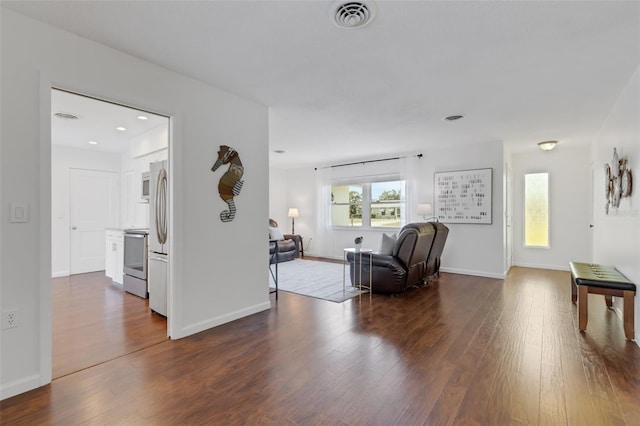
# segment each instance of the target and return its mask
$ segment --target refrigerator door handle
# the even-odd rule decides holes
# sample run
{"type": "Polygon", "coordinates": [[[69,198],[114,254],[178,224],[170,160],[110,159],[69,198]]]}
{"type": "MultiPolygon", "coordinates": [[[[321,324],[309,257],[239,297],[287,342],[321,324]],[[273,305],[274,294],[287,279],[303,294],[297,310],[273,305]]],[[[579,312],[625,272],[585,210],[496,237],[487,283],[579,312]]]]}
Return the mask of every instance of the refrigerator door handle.
{"type": "Polygon", "coordinates": [[[159,244],[165,244],[167,237],[167,229],[166,210],[167,204],[166,200],[167,192],[167,176],[166,171],[163,167],[159,173],[157,179],[155,206],[156,232],[159,244]]]}

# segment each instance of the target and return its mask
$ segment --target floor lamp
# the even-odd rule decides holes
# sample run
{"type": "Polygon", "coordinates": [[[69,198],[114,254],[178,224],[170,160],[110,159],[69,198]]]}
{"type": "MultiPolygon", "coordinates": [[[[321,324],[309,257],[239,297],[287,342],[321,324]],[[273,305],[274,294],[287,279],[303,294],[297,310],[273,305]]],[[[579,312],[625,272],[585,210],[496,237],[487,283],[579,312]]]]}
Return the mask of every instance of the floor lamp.
{"type": "Polygon", "coordinates": [[[296,235],[295,234],[295,218],[299,216],[299,213],[297,208],[289,208],[288,213],[288,217],[290,217],[292,221],[292,234],[296,235]]]}

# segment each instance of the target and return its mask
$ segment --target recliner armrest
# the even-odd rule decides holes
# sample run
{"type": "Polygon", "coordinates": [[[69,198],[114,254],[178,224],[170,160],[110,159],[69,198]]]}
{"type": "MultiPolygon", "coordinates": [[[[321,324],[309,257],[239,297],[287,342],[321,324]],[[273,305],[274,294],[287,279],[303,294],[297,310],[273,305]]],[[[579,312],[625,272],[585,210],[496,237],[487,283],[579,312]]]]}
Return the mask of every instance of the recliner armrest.
{"type": "Polygon", "coordinates": [[[371,257],[372,267],[394,267],[399,264],[397,259],[390,255],[384,255],[373,253],[357,253],[347,252],[347,260],[350,264],[354,262],[354,256],[356,257],[356,261],[359,262],[360,260],[360,256],[362,256],[362,264],[369,264],[369,257],[371,257]]]}
{"type": "Polygon", "coordinates": [[[284,240],[289,239],[295,241],[296,245],[296,251],[295,258],[299,257],[300,249],[301,244],[302,246],[302,239],[300,235],[288,234],[283,234],[284,240]]]}

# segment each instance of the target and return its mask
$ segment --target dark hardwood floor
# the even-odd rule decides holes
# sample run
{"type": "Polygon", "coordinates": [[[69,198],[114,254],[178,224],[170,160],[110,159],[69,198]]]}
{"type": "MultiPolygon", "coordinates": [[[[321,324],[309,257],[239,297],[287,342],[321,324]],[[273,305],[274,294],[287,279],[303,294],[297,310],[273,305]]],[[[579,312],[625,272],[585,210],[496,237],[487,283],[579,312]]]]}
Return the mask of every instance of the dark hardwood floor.
{"type": "Polygon", "coordinates": [[[2,401],[1,424],[13,424],[250,425],[256,424],[301,425],[639,425],[640,413],[640,347],[625,340],[621,319],[605,306],[602,296],[590,296],[588,330],[583,334],[577,330],[576,306],[570,302],[569,272],[513,268],[505,281],[444,273],[437,283],[392,298],[380,295],[339,304],[282,292],[277,302],[272,298],[272,309],[180,340],[167,341],[55,380],[51,385],[2,401]]]}
{"type": "Polygon", "coordinates": [[[151,312],[148,306],[148,301],[125,292],[111,283],[111,279],[106,277],[103,271],[56,278],[52,279],[52,378],[57,378],[167,340],[166,319],[151,312]]]}

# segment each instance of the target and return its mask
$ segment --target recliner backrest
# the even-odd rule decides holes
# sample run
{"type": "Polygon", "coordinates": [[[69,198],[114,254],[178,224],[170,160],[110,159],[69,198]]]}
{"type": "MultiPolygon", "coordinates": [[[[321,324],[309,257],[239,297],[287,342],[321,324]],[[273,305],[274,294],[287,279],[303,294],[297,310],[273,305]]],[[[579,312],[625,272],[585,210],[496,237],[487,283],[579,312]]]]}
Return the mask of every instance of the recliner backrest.
{"type": "Polygon", "coordinates": [[[427,222],[422,223],[413,223],[405,225],[401,230],[397,241],[393,251],[393,255],[403,262],[406,268],[421,262],[426,262],[429,254],[435,233],[433,226],[427,222]]]}
{"type": "Polygon", "coordinates": [[[429,277],[438,273],[439,273],[441,256],[446,242],[449,230],[445,225],[439,222],[433,222],[432,224],[436,231],[436,233],[432,248],[427,259],[426,270],[426,277],[429,277]]]}
{"type": "Polygon", "coordinates": [[[404,263],[407,273],[403,289],[424,282],[427,259],[431,250],[435,234],[435,229],[430,222],[406,224],[402,229],[398,238],[398,243],[394,249],[394,254],[400,262],[404,263]]]}

